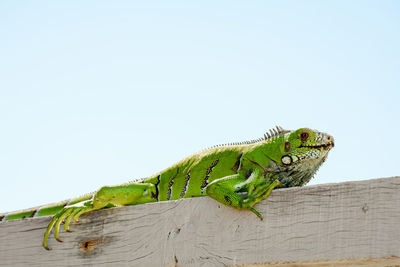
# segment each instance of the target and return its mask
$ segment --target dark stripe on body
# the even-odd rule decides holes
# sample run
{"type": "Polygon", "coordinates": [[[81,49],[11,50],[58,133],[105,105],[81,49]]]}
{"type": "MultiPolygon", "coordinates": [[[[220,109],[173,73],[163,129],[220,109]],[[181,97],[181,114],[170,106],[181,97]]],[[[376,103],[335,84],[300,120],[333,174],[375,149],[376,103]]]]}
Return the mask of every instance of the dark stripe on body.
{"type": "Polygon", "coordinates": [[[232,202],[229,196],[225,195],[224,197],[225,201],[229,204],[227,205],[232,205],[232,202]]]}
{"type": "Polygon", "coordinates": [[[183,198],[186,192],[188,187],[188,183],[190,179],[190,170],[191,172],[190,168],[189,170],[185,177],[185,182],[184,186],[180,195],[181,198],[183,198]]]}
{"type": "Polygon", "coordinates": [[[157,176],[157,184],[156,182],[155,187],[156,191],[154,195],[153,193],[152,196],[153,198],[158,200],[159,202],[159,186],[161,175],[157,176]]]}
{"type": "Polygon", "coordinates": [[[169,186],[167,194],[167,200],[170,200],[172,192],[172,187],[174,183],[174,179],[175,179],[179,172],[179,168],[177,168],[177,172],[176,173],[172,178],[169,183],[169,186]]]}
{"type": "Polygon", "coordinates": [[[174,182],[172,179],[169,183],[169,188],[167,194],[167,200],[170,200],[171,195],[172,191],[172,187],[174,182]]]}
{"type": "Polygon", "coordinates": [[[31,218],[34,217],[38,210],[39,209],[35,209],[35,211],[34,209],[32,213],[29,217],[31,218]]]}
{"type": "Polygon", "coordinates": [[[209,178],[210,174],[215,166],[218,164],[219,160],[220,159],[218,159],[214,161],[207,170],[206,173],[206,175],[201,186],[201,190],[203,191],[203,189],[207,186],[209,182],[209,178]]]}
{"type": "Polygon", "coordinates": [[[233,171],[236,172],[239,170],[241,161],[243,155],[243,151],[238,157],[236,162],[235,163],[235,164],[232,168],[233,171]]]}
{"type": "Polygon", "coordinates": [[[250,177],[253,172],[252,168],[251,170],[250,168],[245,174],[245,178],[246,180],[250,177]]]}

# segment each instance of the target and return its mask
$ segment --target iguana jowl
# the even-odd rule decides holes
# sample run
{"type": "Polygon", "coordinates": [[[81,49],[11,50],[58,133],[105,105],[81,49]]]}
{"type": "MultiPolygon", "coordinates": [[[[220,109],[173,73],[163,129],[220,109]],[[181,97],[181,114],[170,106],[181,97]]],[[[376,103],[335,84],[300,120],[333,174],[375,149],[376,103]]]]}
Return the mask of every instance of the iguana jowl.
{"type": "Polygon", "coordinates": [[[47,239],[54,226],[54,237],[60,242],[59,232],[62,221],[66,232],[70,232],[69,227],[71,220],[78,222],[78,218],[84,213],[105,208],[154,202],[201,196],[208,196],[228,206],[239,209],[246,209],[252,211],[262,220],[262,215],[253,208],[254,204],[267,197],[274,188],[278,186],[289,187],[305,185],[313,176],[319,167],[325,160],[329,151],[334,145],[333,136],[307,128],[303,128],[293,131],[285,130],[278,126],[260,139],[246,142],[216,146],[192,155],[159,173],[150,177],[120,185],[112,186],[104,186],[97,191],[77,198],[50,205],[12,213],[0,215],[2,221],[42,216],[53,215],[44,235],[43,247],[49,250],[47,239]]]}

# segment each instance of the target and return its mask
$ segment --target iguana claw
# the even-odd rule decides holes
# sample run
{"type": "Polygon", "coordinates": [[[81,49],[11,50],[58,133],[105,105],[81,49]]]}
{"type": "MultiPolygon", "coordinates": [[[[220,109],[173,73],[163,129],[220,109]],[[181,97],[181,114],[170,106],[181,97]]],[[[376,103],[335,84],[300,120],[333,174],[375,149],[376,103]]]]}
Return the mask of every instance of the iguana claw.
{"type": "Polygon", "coordinates": [[[77,223],[79,217],[83,214],[92,210],[93,210],[92,206],[86,201],[80,205],[76,205],[68,206],[59,211],[52,219],[49,224],[44,235],[43,243],[43,247],[47,250],[52,250],[47,246],[48,237],[53,227],[54,227],[54,236],[57,241],[64,242],[60,239],[59,232],[61,223],[64,222],[64,228],[66,232],[73,232],[69,228],[70,223],[73,218],[77,223]]]}

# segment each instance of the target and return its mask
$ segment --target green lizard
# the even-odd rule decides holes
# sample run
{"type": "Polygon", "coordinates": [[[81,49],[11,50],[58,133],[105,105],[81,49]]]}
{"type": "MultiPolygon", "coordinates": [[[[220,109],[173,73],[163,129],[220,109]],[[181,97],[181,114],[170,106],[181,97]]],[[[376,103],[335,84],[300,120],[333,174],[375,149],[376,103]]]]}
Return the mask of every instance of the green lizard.
{"type": "Polygon", "coordinates": [[[329,151],[334,145],[333,137],[327,134],[306,128],[302,128],[295,131],[285,130],[278,126],[265,134],[263,138],[246,142],[215,146],[192,155],[159,173],[147,178],[115,186],[104,186],[97,191],[80,197],[54,204],[8,214],[0,215],[0,220],[5,221],[33,217],[53,215],[44,235],[43,247],[50,250],[47,244],[48,237],[53,227],[55,239],[61,242],[59,235],[60,226],[63,221],[65,231],[70,232],[70,224],[72,220],[78,222],[78,218],[84,213],[105,208],[154,202],[201,196],[208,196],[224,204],[237,209],[246,209],[252,211],[262,220],[263,216],[253,208],[254,204],[267,197],[274,188],[278,186],[289,187],[305,185],[311,179],[319,167],[325,160],[329,151]]]}

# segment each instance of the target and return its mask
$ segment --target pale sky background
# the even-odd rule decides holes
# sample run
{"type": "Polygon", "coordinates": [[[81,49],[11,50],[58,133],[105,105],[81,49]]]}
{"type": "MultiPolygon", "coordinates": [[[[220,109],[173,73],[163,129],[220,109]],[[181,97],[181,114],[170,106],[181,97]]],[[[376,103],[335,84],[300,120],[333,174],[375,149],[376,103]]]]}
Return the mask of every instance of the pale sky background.
{"type": "Polygon", "coordinates": [[[15,1],[0,1],[0,213],[58,201],[93,191],[104,185],[112,185],[151,175],[195,152],[216,144],[259,138],[268,129],[278,124],[290,130],[305,126],[332,134],[337,144],[311,184],[331,183],[400,175],[399,147],[400,115],[400,1],[199,1],[192,3],[184,1],[15,1]]]}

